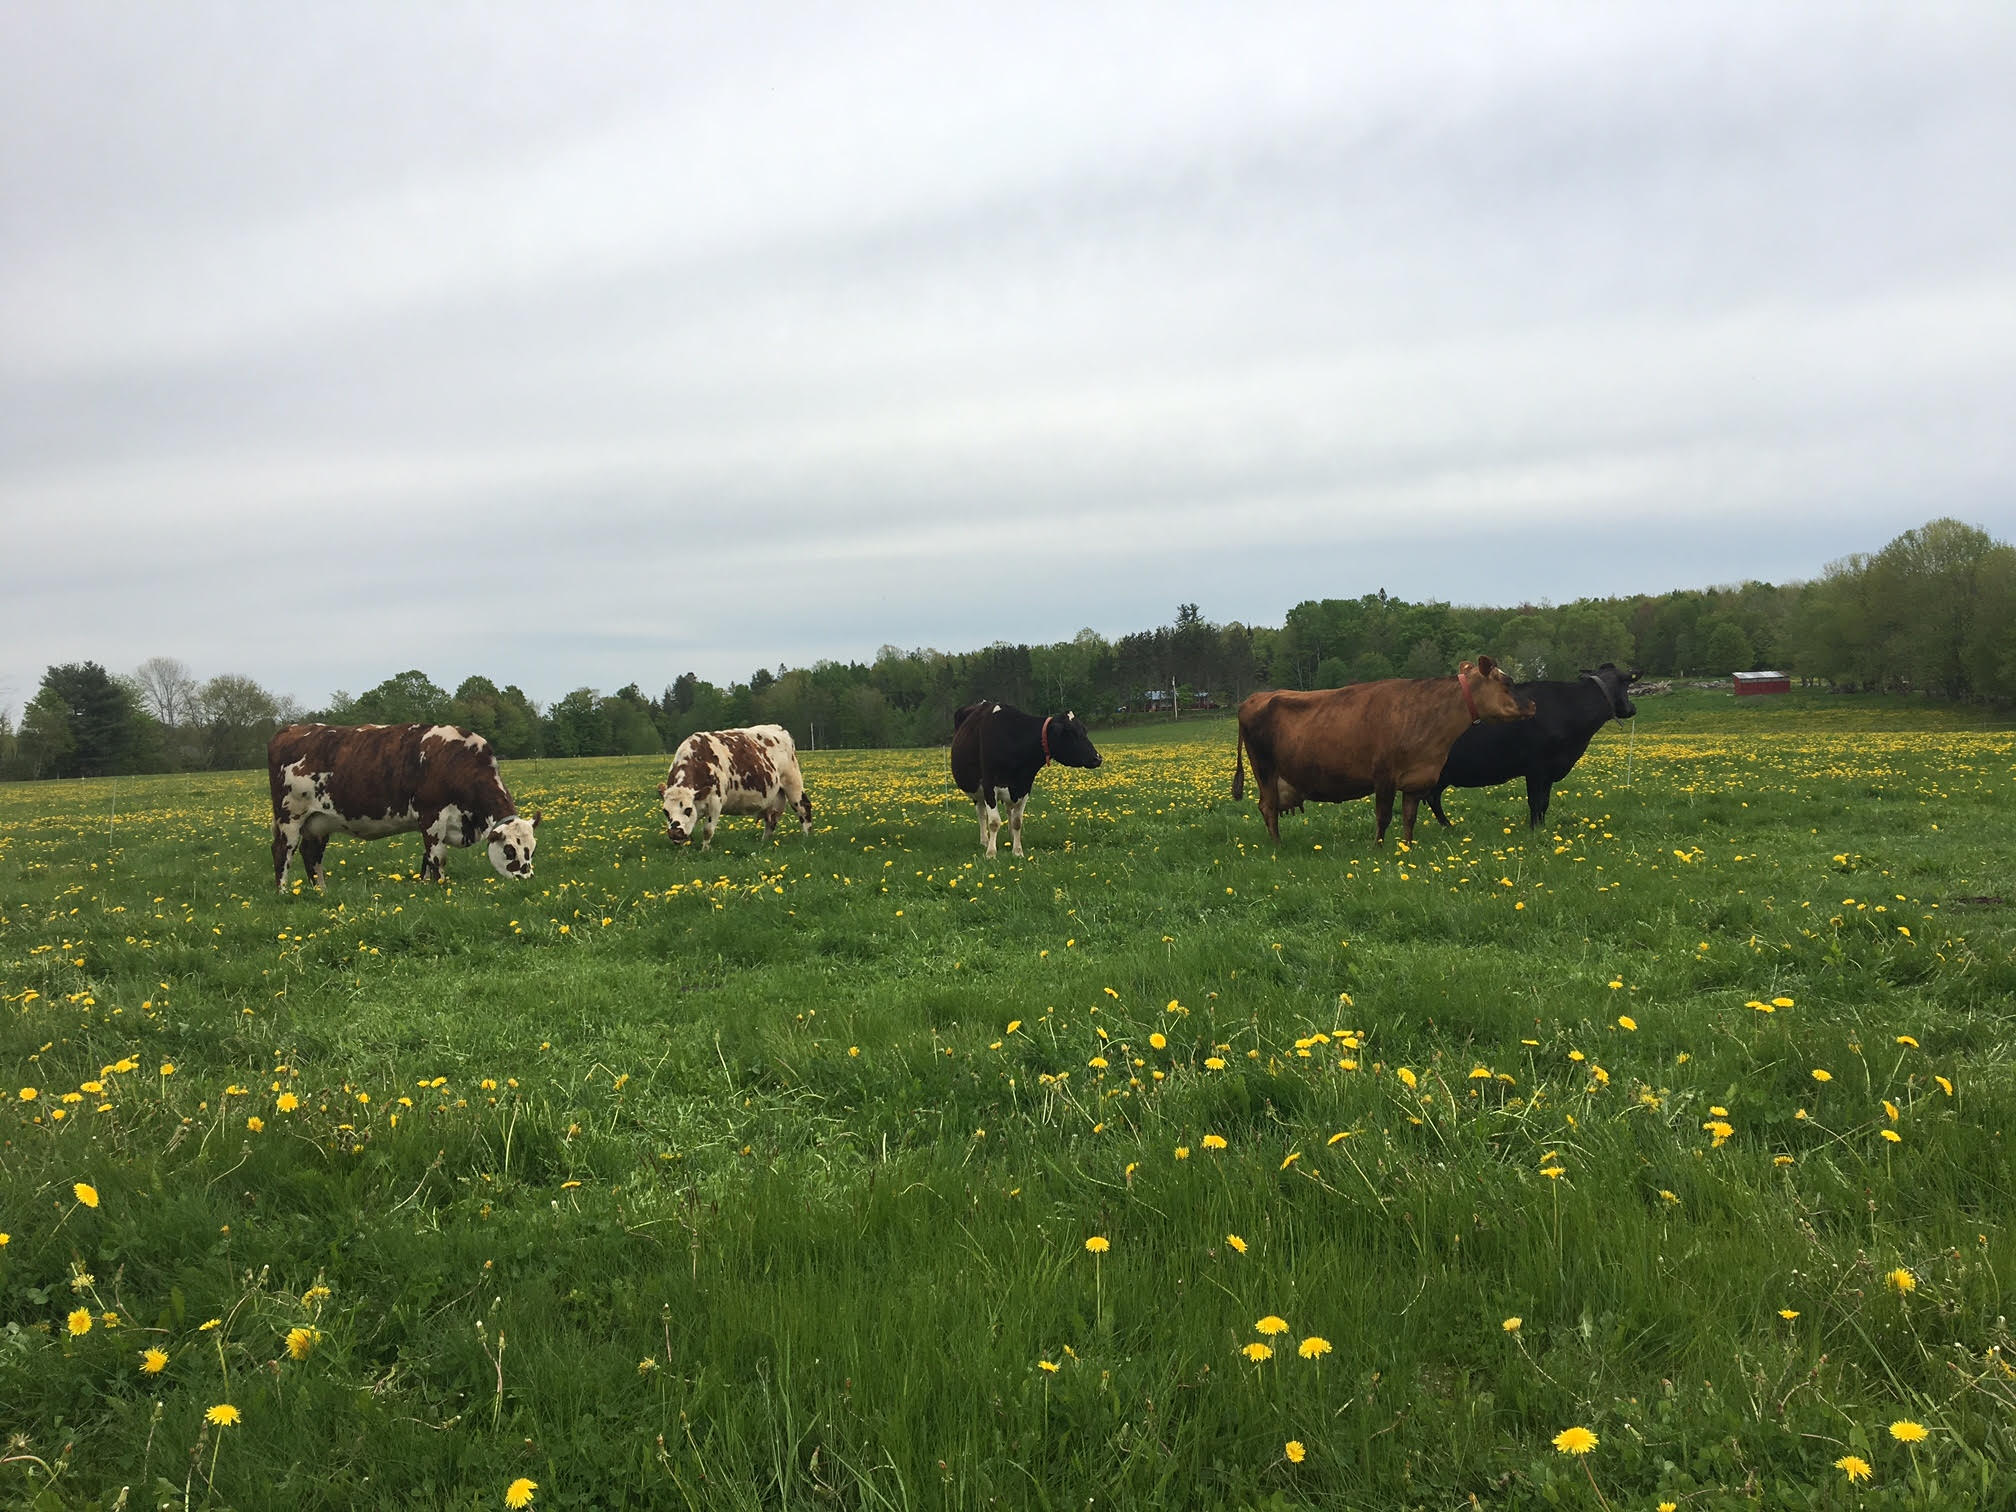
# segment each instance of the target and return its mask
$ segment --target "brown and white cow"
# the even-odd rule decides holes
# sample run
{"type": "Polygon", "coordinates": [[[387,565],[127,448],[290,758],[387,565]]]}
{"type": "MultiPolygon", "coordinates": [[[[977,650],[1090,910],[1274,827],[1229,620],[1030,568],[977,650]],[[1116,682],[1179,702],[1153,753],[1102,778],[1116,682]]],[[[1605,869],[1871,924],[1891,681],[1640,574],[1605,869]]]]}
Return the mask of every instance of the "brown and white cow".
{"type": "Polygon", "coordinates": [[[1508,675],[1487,655],[1473,665],[1463,661],[1455,677],[1383,680],[1318,691],[1257,692],[1241,703],[1232,797],[1244,797],[1243,756],[1250,751],[1262,818],[1278,843],[1278,814],[1308,801],[1343,802],[1371,795],[1375,798],[1376,843],[1383,843],[1396,791],[1404,795],[1404,839],[1411,842],[1420,798],[1434,790],[1452,745],[1472,724],[1527,719],[1536,712],[1533,701],[1519,698],[1508,675]]]}
{"type": "Polygon", "coordinates": [[[793,738],[782,726],[767,724],[747,728],[697,733],[682,741],[672,757],[666,780],[658,786],[669,840],[686,844],[697,832],[706,851],[722,814],[761,814],[767,839],[773,837],[779,816],[788,807],[798,814],[804,834],[811,834],[811,802],[804,789],[793,738]]]}
{"type": "Polygon", "coordinates": [[[288,865],[298,848],[308,878],[319,888],[324,882],[322,859],[330,834],[345,833],[369,839],[419,830],[424,839],[422,878],[441,880],[444,847],[485,842],[494,869],[509,880],[531,877],[539,814],[525,820],[499,778],[496,756],[483,736],[453,726],[420,724],[335,726],[309,724],[284,727],[269,742],[268,762],[273,811],[275,884],[284,895],[288,865]]]}

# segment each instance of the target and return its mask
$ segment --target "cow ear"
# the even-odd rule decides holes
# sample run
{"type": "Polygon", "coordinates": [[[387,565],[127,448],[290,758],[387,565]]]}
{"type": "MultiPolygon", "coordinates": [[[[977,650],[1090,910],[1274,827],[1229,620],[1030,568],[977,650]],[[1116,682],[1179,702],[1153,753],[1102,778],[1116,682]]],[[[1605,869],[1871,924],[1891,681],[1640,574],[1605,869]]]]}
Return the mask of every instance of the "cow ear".
{"type": "Polygon", "coordinates": [[[536,830],[542,821],[542,814],[536,810],[532,819],[532,827],[536,830]]]}
{"type": "Polygon", "coordinates": [[[1485,676],[1490,676],[1497,670],[1497,664],[1489,654],[1482,654],[1478,659],[1477,670],[1485,676]]]}
{"type": "Polygon", "coordinates": [[[660,797],[663,797],[667,789],[667,784],[661,781],[657,786],[657,791],[660,797]]]}

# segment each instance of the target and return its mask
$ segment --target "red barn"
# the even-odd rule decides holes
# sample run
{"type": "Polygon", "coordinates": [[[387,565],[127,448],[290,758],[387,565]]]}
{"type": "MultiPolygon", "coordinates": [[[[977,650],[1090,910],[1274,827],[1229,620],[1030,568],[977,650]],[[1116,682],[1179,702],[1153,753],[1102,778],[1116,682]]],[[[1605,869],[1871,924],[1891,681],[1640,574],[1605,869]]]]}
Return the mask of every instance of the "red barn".
{"type": "Polygon", "coordinates": [[[1764,671],[1740,672],[1732,673],[1733,689],[1736,696],[1745,696],[1790,693],[1790,677],[1782,671],[1764,671]]]}

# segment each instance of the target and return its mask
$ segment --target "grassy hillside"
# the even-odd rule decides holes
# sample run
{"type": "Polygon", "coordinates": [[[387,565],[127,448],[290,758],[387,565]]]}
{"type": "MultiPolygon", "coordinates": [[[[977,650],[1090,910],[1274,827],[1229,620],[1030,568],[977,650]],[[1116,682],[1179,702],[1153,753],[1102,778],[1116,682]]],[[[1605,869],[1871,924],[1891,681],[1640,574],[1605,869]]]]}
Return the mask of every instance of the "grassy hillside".
{"type": "Polygon", "coordinates": [[[535,880],[511,887],[458,851],[446,887],[417,883],[418,839],[332,843],[329,890],[273,897],[262,779],[253,775],[0,787],[0,1397],[10,1433],[0,1501],[125,1505],[493,1507],[524,1476],[539,1507],[1259,1506],[1970,1507],[2007,1504],[2016,1469],[2007,1288],[2016,1278],[2012,1167],[2012,739],[1813,695],[1755,709],[1680,693],[1602,735],[1533,835],[1517,787],[1454,796],[1456,826],[1374,851],[1369,804],[1310,808],[1270,845],[1252,807],[1229,801],[1231,723],[1203,720],[1116,734],[1100,772],[1046,771],[1026,820],[1029,858],[987,860],[939,751],[808,755],[818,831],[765,845],[750,820],[726,820],[711,855],[670,848],[655,817],[655,759],[530,763],[505,775],[545,815],[535,880]],[[1597,1438],[1583,1457],[1553,1446],[1578,1426],[1597,1438]]]}

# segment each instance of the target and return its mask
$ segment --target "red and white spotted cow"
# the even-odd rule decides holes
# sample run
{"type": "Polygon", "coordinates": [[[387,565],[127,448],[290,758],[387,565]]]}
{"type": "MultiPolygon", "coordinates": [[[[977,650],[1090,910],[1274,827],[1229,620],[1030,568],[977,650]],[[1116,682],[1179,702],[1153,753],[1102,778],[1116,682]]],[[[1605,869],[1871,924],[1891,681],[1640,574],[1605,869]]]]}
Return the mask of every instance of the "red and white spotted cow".
{"type": "Polygon", "coordinates": [[[707,850],[720,816],[725,814],[761,814],[767,839],[773,837],[778,818],[787,807],[797,812],[804,834],[811,834],[811,801],[805,793],[793,738],[783,727],[771,724],[739,729],[697,733],[684,740],[674,752],[666,780],[658,786],[669,839],[676,844],[688,842],[697,831],[703,852],[707,850]]]}
{"type": "Polygon", "coordinates": [[[466,847],[482,839],[495,870],[508,879],[530,878],[539,815],[524,819],[500,780],[495,755],[483,736],[449,725],[403,724],[351,726],[295,725],[280,730],[269,743],[268,762],[273,811],[275,884],[284,895],[288,865],[298,848],[307,876],[319,889],[324,883],[322,859],[330,834],[345,833],[369,839],[419,830],[424,836],[423,879],[441,880],[444,845],[466,847]]]}

